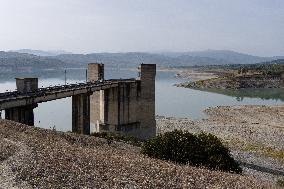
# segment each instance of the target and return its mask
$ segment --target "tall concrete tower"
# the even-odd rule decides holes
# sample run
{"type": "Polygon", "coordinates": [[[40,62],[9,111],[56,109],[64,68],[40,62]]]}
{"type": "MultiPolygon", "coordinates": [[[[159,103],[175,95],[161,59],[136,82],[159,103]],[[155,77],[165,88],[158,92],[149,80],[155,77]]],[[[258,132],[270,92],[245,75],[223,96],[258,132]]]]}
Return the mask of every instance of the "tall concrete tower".
{"type": "MultiPolygon", "coordinates": [[[[104,103],[104,93],[106,93],[103,90],[95,92],[90,96],[90,133],[97,132],[101,131],[99,130],[100,124],[105,122],[104,119],[105,114],[104,103]]],[[[88,77],[88,81],[93,82],[98,81],[104,79],[104,64],[94,63],[90,63],[89,65],[88,63],[88,68],[87,73],[88,77]]]]}
{"type": "Polygon", "coordinates": [[[89,62],[87,71],[88,81],[94,82],[99,80],[104,79],[104,64],[94,63],[90,63],[89,62]]]}
{"type": "Polygon", "coordinates": [[[141,137],[142,138],[148,138],[153,136],[156,132],[155,110],[155,86],[156,68],[156,64],[141,64],[139,68],[139,70],[140,88],[139,109],[139,119],[141,123],[141,129],[145,131],[141,137]]]}

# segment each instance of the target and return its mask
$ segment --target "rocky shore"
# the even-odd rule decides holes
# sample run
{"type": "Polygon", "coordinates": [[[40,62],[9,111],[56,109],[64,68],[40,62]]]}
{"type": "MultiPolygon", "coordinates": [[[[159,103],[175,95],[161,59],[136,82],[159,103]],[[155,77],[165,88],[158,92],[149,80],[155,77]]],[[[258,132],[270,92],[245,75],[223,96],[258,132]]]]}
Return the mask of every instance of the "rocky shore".
{"type": "Polygon", "coordinates": [[[279,78],[264,77],[246,76],[242,76],[238,77],[232,77],[212,78],[203,80],[199,80],[192,82],[187,82],[175,85],[181,87],[199,89],[234,89],[255,88],[253,89],[262,88],[284,88],[284,80],[279,78]]]}
{"type": "Polygon", "coordinates": [[[176,129],[187,130],[194,133],[201,132],[211,133],[222,139],[229,147],[235,159],[243,163],[255,165],[264,171],[256,171],[252,169],[245,169],[245,174],[257,176],[259,179],[275,182],[284,178],[284,105],[277,106],[244,106],[222,107],[209,108],[205,110],[209,117],[208,119],[194,121],[187,118],[182,119],[176,118],[170,118],[160,117],[157,121],[159,134],[176,129]],[[279,170],[281,174],[271,174],[266,172],[265,170],[279,170]]]}
{"type": "Polygon", "coordinates": [[[214,70],[209,70],[203,69],[186,69],[178,72],[176,75],[177,78],[188,80],[189,81],[174,85],[180,87],[190,88],[197,89],[242,89],[249,88],[253,89],[266,88],[284,88],[284,82],[283,78],[279,77],[266,76],[258,74],[254,74],[240,75],[236,73],[232,70],[224,70],[220,69],[214,70]]]}
{"type": "MultiPolygon", "coordinates": [[[[114,142],[110,144],[104,139],[97,138],[92,136],[86,136],[69,133],[65,133],[31,127],[10,121],[0,120],[0,188],[276,188],[276,186],[270,183],[253,177],[227,173],[188,166],[177,165],[173,163],[149,158],[143,156],[139,153],[140,148],[119,142],[114,142]]],[[[169,128],[163,127],[166,131],[174,128],[169,128]]]]}

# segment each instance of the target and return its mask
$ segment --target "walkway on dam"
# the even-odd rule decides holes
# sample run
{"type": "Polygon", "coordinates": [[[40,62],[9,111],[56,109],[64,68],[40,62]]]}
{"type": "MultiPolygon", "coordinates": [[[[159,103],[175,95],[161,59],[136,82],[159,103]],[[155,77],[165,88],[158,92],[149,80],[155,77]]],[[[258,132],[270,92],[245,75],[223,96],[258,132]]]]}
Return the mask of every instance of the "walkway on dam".
{"type": "Polygon", "coordinates": [[[134,83],[139,81],[134,78],[132,79],[119,79],[101,80],[90,82],[74,84],[65,85],[42,88],[39,88],[35,90],[26,93],[22,92],[15,91],[11,92],[0,93],[0,110],[21,106],[24,106],[32,104],[37,103],[45,102],[58,99],[69,97],[80,94],[93,93],[93,92],[102,90],[114,87],[116,87],[121,83],[134,83]]]}

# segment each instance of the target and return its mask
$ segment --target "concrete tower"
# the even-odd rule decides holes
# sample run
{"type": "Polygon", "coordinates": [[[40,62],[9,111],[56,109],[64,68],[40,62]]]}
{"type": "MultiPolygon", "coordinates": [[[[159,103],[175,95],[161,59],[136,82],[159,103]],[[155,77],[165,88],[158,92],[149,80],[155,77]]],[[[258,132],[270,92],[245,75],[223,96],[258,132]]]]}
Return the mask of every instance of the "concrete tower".
{"type": "Polygon", "coordinates": [[[139,68],[139,72],[140,88],[139,109],[139,115],[138,113],[140,124],[141,122],[141,129],[145,131],[144,133],[143,131],[141,138],[148,138],[154,136],[156,133],[155,109],[155,85],[156,69],[156,65],[154,64],[141,64],[139,68]]]}
{"type": "MultiPolygon", "coordinates": [[[[104,93],[106,93],[103,90],[95,92],[90,96],[90,133],[97,132],[101,131],[100,130],[99,128],[101,123],[102,125],[105,121],[105,115],[104,100],[105,96],[104,93]]],[[[104,64],[95,63],[92,63],[88,64],[88,69],[87,73],[89,82],[94,82],[105,79],[104,78],[104,64]]]]}

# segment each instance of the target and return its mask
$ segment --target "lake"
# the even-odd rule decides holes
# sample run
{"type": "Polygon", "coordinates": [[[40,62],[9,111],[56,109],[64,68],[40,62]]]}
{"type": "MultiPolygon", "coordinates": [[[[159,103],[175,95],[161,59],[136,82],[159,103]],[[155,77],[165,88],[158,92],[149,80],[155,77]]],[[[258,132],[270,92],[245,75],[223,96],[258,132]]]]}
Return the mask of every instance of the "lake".
{"type": "MultiPolygon", "coordinates": [[[[170,117],[188,117],[192,119],[202,119],[207,117],[202,111],[208,107],[239,105],[273,105],[282,104],[284,101],[284,89],[257,89],[233,90],[219,90],[203,91],[184,88],[180,88],[173,86],[173,84],[185,81],[174,77],[175,72],[158,71],[156,79],[156,114],[158,115],[170,117]]],[[[72,101],[71,98],[66,98],[39,104],[38,107],[34,109],[35,119],[35,125],[44,128],[56,128],[56,130],[65,131],[71,131],[72,127],[72,118],[71,120],[72,110],[71,105],[72,101]]],[[[0,80],[0,92],[4,92],[7,90],[15,90],[16,86],[14,77],[39,77],[39,87],[45,86],[44,87],[57,85],[61,85],[65,83],[65,76],[63,70],[51,70],[40,73],[20,73],[1,75],[0,80]]],[[[106,69],[105,74],[106,79],[113,78],[133,78],[137,77],[137,72],[128,70],[106,69]]],[[[71,70],[67,70],[67,83],[85,82],[85,69],[73,69],[71,70]]],[[[4,112],[3,110],[2,116],[4,116],[4,112]]]]}

